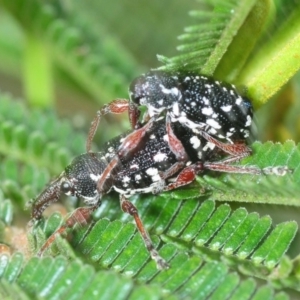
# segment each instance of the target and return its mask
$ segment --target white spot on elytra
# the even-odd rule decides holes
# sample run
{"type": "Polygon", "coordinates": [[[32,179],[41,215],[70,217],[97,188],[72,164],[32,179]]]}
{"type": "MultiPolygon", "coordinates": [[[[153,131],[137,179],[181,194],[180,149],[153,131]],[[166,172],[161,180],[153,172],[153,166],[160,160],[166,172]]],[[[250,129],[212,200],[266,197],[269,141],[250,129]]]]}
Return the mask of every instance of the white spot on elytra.
{"type": "Polygon", "coordinates": [[[201,150],[202,151],[198,151],[197,155],[199,159],[202,159],[202,155],[203,151],[201,150]]]}
{"type": "Polygon", "coordinates": [[[140,174],[136,174],[135,177],[136,182],[137,181],[141,180],[141,178],[142,178],[140,174]]]}
{"type": "Polygon", "coordinates": [[[161,178],[159,174],[152,176],[152,178],[151,178],[153,182],[156,182],[161,180],[161,178]]]}
{"type": "Polygon", "coordinates": [[[190,138],[190,141],[193,146],[194,149],[200,148],[198,147],[202,144],[201,143],[200,139],[196,136],[194,136],[190,138]]]}
{"type": "Polygon", "coordinates": [[[162,84],[160,84],[161,90],[164,94],[171,94],[175,96],[179,96],[180,94],[180,90],[179,92],[178,88],[174,87],[170,89],[165,88],[162,84]]]}
{"type": "Polygon", "coordinates": [[[252,119],[248,114],[247,116],[247,120],[245,126],[246,127],[250,126],[252,121],[252,119]]]}
{"type": "Polygon", "coordinates": [[[221,128],[220,124],[213,119],[208,119],[207,118],[206,123],[214,128],[219,129],[221,128]]]}
{"type": "Polygon", "coordinates": [[[213,134],[213,135],[217,133],[217,130],[213,128],[210,128],[208,131],[208,133],[213,134]]]}
{"type": "Polygon", "coordinates": [[[228,105],[226,106],[222,106],[221,108],[224,112],[228,112],[231,111],[232,107],[232,105],[228,105]]]}
{"type": "Polygon", "coordinates": [[[147,100],[146,97],[143,97],[139,99],[140,104],[143,105],[147,104],[147,100]]]}
{"type": "Polygon", "coordinates": [[[158,174],[158,169],[156,168],[150,168],[146,170],[146,173],[150,176],[154,176],[158,174]]]}
{"type": "Polygon", "coordinates": [[[209,105],[210,103],[210,101],[205,97],[202,98],[202,99],[205,105],[209,105]]]}
{"type": "Polygon", "coordinates": [[[97,174],[99,175],[91,174],[90,173],[90,177],[93,181],[98,182],[99,178],[100,180],[101,175],[97,174]]]}
{"type": "Polygon", "coordinates": [[[164,161],[167,157],[165,153],[158,152],[153,158],[155,162],[159,162],[164,161]]]}
{"type": "MultiPolygon", "coordinates": [[[[163,107],[157,108],[152,105],[148,105],[147,108],[148,106],[148,113],[150,117],[155,116],[153,115],[158,115],[163,111],[165,110],[165,107],[163,107]]],[[[145,103],[145,105],[147,104],[149,103],[145,103]]]]}
{"type": "Polygon", "coordinates": [[[130,166],[130,169],[139,169],[139,165],[138,164],[134,164],[130,166]]]}
{"type": "Polygon", "coordinates": [[[167,134],[163,136],[163,140],[166,142],[170,141],[169,140],[168,135],[167,134]]]}
{"type": "Polygon", "coordinates": [[[156,138],[154,134],[151,134],[149,138],[150,139],[155,139],[156,138]]]}
{"type": "Polygon", "coordinates": [[[173,105],[173,112],[175,116],[179,116],[179,106],[177,102],[176,101],[173,105]]]}
{"type": "Polygon", "coordinates": [[[235,102],[235,104],[240,105],[242,102],[242,98],[240,97],[238,97],[235,102]]]}
{"type": "Polygon", "coordinates": [[[207,151],[209,149],[213,150],[215,148],[215,144],[214,144],[210,142],[209,142],[203,147],[203,151],[207,151]]]}
{"type": "Polygon", "coordinates": [[[248,130],[245,130],[244,135],[245,138],[249,137],[249,135],[250,135],[248,130]]]}
{"type": "Polygon", "coordinates": [[[212,115],[213,113],[213,111],[211,107],[206,107],[202,108],[201,112],[205,115],[212,115]]]}
{"type": "Polygon", "coordinates": [[[124,176],[122,180],[123,183],[126,183],[130,182],[130,177],[126,176],[124,176]]]}

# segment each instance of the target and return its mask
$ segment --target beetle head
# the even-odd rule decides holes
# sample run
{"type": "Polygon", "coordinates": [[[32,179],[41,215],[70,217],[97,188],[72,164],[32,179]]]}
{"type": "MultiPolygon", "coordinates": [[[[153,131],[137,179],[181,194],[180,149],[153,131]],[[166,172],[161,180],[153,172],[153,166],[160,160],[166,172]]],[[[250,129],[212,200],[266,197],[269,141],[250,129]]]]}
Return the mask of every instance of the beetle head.
{"type": "MultiPolygon", "coordinates": [[[[86,153],[76,157],[60,176],[51,182],[40,194],[34,201],[32,205],[32,219],[40,219],[44,210],[54,202],[58,201],[62,193],[68,196],[74,196],[82,198],[87,205],[94,205],[103,195],[97,191],[97,183],[107,165],[107,161],[104,159],[104,155],[100,153],[86,153]]],[[[107,190],[109,190],[110,186],[106,186],[107,190]]]]}

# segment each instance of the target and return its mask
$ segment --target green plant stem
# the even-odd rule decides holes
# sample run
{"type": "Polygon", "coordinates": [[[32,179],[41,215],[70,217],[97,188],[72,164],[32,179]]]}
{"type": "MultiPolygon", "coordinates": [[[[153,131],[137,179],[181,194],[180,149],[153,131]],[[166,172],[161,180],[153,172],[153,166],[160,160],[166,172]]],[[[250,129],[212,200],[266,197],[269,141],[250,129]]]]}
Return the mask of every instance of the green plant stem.
{"type": "Polygon", "coordinates": [[[54,92],[51,68],[51,59],[44,42],[33,35],[27,34],[25,37],[24,62],[23,66],[24,82],[24,90],[27,101],[33,106],[46,107],[53,106],[54,102],[54,92]]]}
{"type": "Polygon", "coordinates": [[[226,81],[233,82],[241,71],[247,59],[261,35],[264,30],[265,26],[268,22],[274,11],[274,5],[272,1],[268,0],[261,0],[256,2],[237,34],[232,41],[224,55],[221,59],[214,73],[215,77],[226,81]]]}
{"type": "Polygon", "coordinates": [[[226,51],[227,51],[228,47],[232,41],[233,37],[237,34],[237,32],[242,25],[255,4],[256,0],[243,0],[245,1],[240,1],[235,10],[230,21],[223,32],[219,42],[213,51],[205,64],[201,69],[201,73],[208,75],[212,75],[217,67],[221,59],[226,51]]]}
{"type": "Polygon", "coordinates": [[[254,107],[257,109],[265,103],[300,69],[300,9],[299,7],[279,31],[259,52],[256,59],[251,61],[244,69],[239,79],[248,89],[248,96],[252,99],[254,107]]]}

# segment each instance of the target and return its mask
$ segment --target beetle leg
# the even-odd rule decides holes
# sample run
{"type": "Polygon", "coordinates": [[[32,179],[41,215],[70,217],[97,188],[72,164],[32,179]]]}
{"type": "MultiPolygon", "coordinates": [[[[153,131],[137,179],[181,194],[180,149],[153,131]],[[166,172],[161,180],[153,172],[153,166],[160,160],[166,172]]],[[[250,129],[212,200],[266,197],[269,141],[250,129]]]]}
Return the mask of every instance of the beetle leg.
{"type": "Polygon", "coordinates": [[[136,225],[138,230],[139,231],[147,249],[149,252],[151,257],[155,262],[157,266],[157,268],[161,270],[169,268],[169,266],[167,262],[160,256],[156,249],[155,249],[150,237],[147,232],[138,214],[138,211],[136,207],[122,195],[120,195],[120,205],[123,211],[131,215],[135,220],[136,225]]]}
{"type": "Polygon", "coordinates": [[[131,126],[132,129],[137,129],[141,127],[141,124],[139,122],[140,110],[139,110],[137,105],[130,101],[129,103],[129,107],[128,111],[129,119],[131,126]]]}
{"type": "Polygon", "coordinates": [[[177,162],[173,165],[167,170],[163,172],[159,172],[162,179],[166,179],[177,173],[179,171],[184,167],[189,158],[180,140],[175,135],[171,126],[171,120],[169,115],[167,115],[166,118],[166,128],[168,139],[168,144],[171,151],[172,151],[176,158],[177,162]]]}
{"type": "Polygon", "coordinates": [[[242,165],[237,166],[228,164],[239,159],[233,157],[226,160],[218,162],[205,162],[203,167],[207,170],[230,173],[246,174],[259,175],[265,174],[266,175],[270,175],[283,176],[287,174],[292,172],[292,170],[285,166],[278,166],[272,167],[260,168],[256,166],[240,166],[242,165]]]}
{"type": "Polygon", "coordinates": [[[166,128],[168,139],[168,144],[171,150],[174,154],[175,155],[177,160],[184,163],[188,161],[188,156],[181,142],[174,133],[173,130],[171,126],[171,119],[169,115],[167,115],[166,118],[166,128]]]}
{"type": "Polygon", "coordinates": [[[51,246],[56,239],[58,235],[63,235],[61,234],[65,233],[68,228],[72,228],[77,224],[83,226],[87,225],[90,219],[93,212],[100,206],[101,202],[99,201],[96,205],[89,207],[80,207],[75,210],[66,220],[63,225],[58,228],[46,241],[41,248],[37,254],[38,256],[42,256],[45,251],[51,246]]]}
{"type": "Polygon", "coordinates": [[[99,193],[101,193],[105,190],[104,187],[105,183],[107,179],[114,170],[115,169],[117,169],[119,164],[120,164],[120,158],[126,157],[136,149],[139,145],[148,131],[150,130],[153,124],[154,120],[153,117],[146,125],[134,131],[125,137],[122,143],[119,147],[116,154],[107,166],[99,179],[97,183],[97,189],[99,193]]]}
{"type": "MultiPolygon", "coordinates": [[[[134,110],[133,112],[130,108],[129,101],[125,99],[117,99],[103,106],[97,113],[94,119],[91,124],[89,131],[88,136],[86,143],[86,151],[89,152],[91,151],[91,144],[98,127],[101,120],[101,117],[109,113],[118,114],[122,113],[126,111],[129,111],[129,113],[134,114],[134,110]]],[[[135,118],[138,119],[138,116],[135,118]]]]}
{"type": "Polygon", "coordinates": [[[247,145],[243,143],[239,143],[229,144],[221,142],[202,130],[200,133],[208,142],[210,142],[220,149],[234,157],[237,157],[236,161],[248,156],[251,155],[252,151],[247,145]]]}
{"type": "Polygon", "coordinates": [[[250,174],[257,175],[263,174],[263,170],[255,166],[236,166],[225,163],[221,161],[222,162],[206,162],[204,163],[204,167],[206,170],[210,170],[214,171],[230,173],[246,174],[250,174]]]}
{"type": "Polygon", "coordinates": [[[204,167],[202,162],[198,162],[185,168],[179,173],[174,182],[170,183],[166,186],[165,185],[164,191],[169,191],[174,189],[178,189],[176,188],[187,185],[194,181],[196,177],[196,175],[204,171],[204,167]]]}

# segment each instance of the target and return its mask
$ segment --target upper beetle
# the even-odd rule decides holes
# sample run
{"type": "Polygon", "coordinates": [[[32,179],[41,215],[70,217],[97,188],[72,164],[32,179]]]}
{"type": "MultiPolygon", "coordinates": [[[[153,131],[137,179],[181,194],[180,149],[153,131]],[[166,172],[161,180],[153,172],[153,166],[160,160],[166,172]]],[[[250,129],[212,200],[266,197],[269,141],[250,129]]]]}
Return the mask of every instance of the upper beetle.
{"type": "Polygon", "coordinates": [[[231,143],[238,140],[244,140],[249,137],[253,115],[252,103],[246,98],[241,96],[237,91],[233,85],[222,83],[211,78],[190,72],[180,72],[168,73],[160,71],[151,71],[135,79],[131,84],[129,90],[131,104],[136,110],[140,106],[146,106],[149,117],[157,116],[163,113],[171,116],[171,122],[178,122],[196,133],[204,131],[208,134],[221,140],[231,143]]]}

